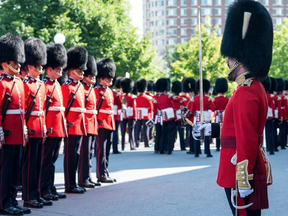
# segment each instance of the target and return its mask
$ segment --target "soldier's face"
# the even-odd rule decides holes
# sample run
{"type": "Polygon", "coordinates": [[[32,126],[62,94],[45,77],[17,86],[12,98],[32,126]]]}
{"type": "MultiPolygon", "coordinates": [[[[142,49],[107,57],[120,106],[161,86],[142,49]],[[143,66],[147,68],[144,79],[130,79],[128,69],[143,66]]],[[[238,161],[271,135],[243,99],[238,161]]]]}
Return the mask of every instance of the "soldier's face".
{"type": "Polygon", "coordinates": [[[93,75],[89,75],[85,77],[84,76],[83,81],[84,81],[88,83],[89,84],[94,85],[96,82],[96,76],[93,75]]]}
{"type": "Polygon", "coordinates": [[[84,76],[84,74],[83,70],[79,69],[75,69],[74,71],[73,69],[73,74],[74,74],[76,79],[78,80],[82,80],[84,76]]]}
{"type": "Polygon", "coordinates": [[[101,78],[100,81],[101,84],[109,87],[110,86],[113,84],[113,78],[104,77],[106,78],[101,78]]]}
{"type": "Polygon", "coordinates": [[[14,75],[18,74],[20,71],[21,65],[17,62],[13,61],[9,61],[9,62],[2,63],[2,65],[3,71],[9,75],[13,76],[14,75]]]}
{"type": "Polygon", "coordinates": [[[237,76],[236,68],[235,65],[237,61],[236,59],[232,58],[228,58],[226,61],[228,68],[229,66],[228,80],[231,81],[235,81],[235,80],[237,76]]]}
{"type": "Polygon", "coordinates": [[[53,72],[59,76],[56,78],[58,78],[62,76],[63,68],[61,67],[57,67],[53,69],[53,72]]]}

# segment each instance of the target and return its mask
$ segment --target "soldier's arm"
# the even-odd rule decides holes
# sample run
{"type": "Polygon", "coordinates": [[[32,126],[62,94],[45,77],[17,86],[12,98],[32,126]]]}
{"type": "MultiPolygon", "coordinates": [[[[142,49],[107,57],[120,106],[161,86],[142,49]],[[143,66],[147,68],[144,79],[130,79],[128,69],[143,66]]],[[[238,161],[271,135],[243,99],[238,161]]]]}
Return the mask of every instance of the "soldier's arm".
{"type": "Polygon", "coordinates": [[[6,90],[2,82],[0,80],[0,127],[2,127],[2,111],[4,103],[4,99],[6,90]]]}

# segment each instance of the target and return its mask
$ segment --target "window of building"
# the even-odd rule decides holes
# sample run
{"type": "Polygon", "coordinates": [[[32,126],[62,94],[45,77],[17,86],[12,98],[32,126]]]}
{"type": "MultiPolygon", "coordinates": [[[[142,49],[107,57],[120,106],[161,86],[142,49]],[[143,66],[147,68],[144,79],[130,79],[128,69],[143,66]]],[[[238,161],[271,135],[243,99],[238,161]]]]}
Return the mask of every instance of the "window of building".
{"type": "Polygon", "coordinates": [[[156,4],[154,5],[159,7],[160,6],[164,6],[164,1],[157,1],[154,3],[156,4]]]}
{"type": "Polygon", "coordinates": [[[282,25],[283,23],[283,22],[282,18],[274,18],[273,21],[274,25],[282,25]]]}
{"type": "Polygon", "coordinates": [[[191,14],[192,16],[196,16],[197,14],[197,9],[196,8],[192,8],[191,10],[191,14]]]}
{"type": "Polygon", "coordinates": [[[202,8],[201,11],[201,15],[212,15],[212,9],[210,8],[202,8]]]}
{"type": "Polygon", "coordinates": [[[154,21],[150,21],[149,23],[149,27],[153,27],[154,25],[154,21]]]}
{"type": "Polygon", "coordinates": [[[152,12],[154,11],[150,12],[150,16],[148,17],[154,17],[154,12],[152,12]]]}
{"type": "Polygon", "coordinates": [[[273,11],[273,15],[277,15],[281,16],[284,15],[284,9],[282,8],[274,8],[273,11]]]}
{"type": "Polygon", "coordinates": [[[181,44],[188,42],[190,40],[187,38],[181,38],[181,44]]]}
{"type": "Polygon", "coordinates": [[[221,35],[222,33],[222,28],[220,27],[216,30],[217,34],[217,35],[221,35]]]}
{"type": "Polygon", "coordinates": [[[160,45],[165,45],[165,39],[164,39],[160,40],[159,46],[160,45]]]}
{"type": "Polygon", "coordinates": [[[197,25],[197,18],[191,18],[191,25],[197,25]]]}
{"type": "Polygon", "coordinates": [[[201,0],[201,5],[212,5],[212,0],[201,0]]]}
{"type": "Polygon", "coordinates": [[[214,19],[215,21],[215,25],[220,25],[218,26],[222,25],[222,19],[220,18],[216,18],[214,19]]]}
{"type": "Polygon", "coordinates": [[[230,5],[233,1],[234,0],[225,0],[225,5],[230,5]]]}
{"type": "Polygon", "coordinates": [[[180,3],[182,5],[187,5],[187,0],[181,0],[180,3]]]}
{"type": "Polygon", "coordinates": [[[180,12],[181,17],[182,16],[186,16],[187,14],[187,9],[181,9],[180,12]]]}
{"type": "Polygon", "coordinates": [[[195,29],[191,29],[191,35],[195,35],[195,29]]]}
{"type": "Polygon", "coordinates": [[[220,6],[221,4],[221,0],[215,0],[215,5],[220,6]]]}
{"type": "Polygon", "coordinates": [[[203,24],[207,24],[212,25],[212,20],[209,16],[209,18],[204,17],[206,18],[201,18],[201,23],[203,24]]]}
{"type": "Polygon", "coordinates": [[[167,29],[167,35],[177,35],[177,29],[167,29]]]}
{"type": "Polygon", "coordinates": [[[167,26],[173,26],[177,25],[177,19],[167,19],[167,26]]]}
{"type": "MultiPolygon", "coordinates": [[[[263,5],[269,5],[269,0],[263,0],[263,5]]],[[[288,2],[287,0],[286,2],[288,2]]]]}
{"type": "Polygon", "coordinates": [[[165,24],[164,20],[159,20],[155,21],[155,26],[164,26],[165,24]]]}
{"type": "Polygon", "coordinates": [[[180,23],[181,21],[181,25],[187,25],[187,19],[185,18],[181,18],[180,23]]]}
{"type": "Polygon", "coordinates": [[[211,34],[212,32],[212,28],[206,28],[208,34],[211,34]]]}
{"type": "Polygon", "coordinates": [[[180,32],[181,35],[183,36],[187,35],[188,30],[186,28],[182,28],[180,32]]]}
{"type": "Polygon", "coordinates": [[[283,5],[283,0],[273,0],[272,4],[275,5],[283,5]]]}
{"type": "Polygon", "coordinates": [[[170,40],[169,38],[167,42],[168,44],[169,45],[173,45],[177,43],[177,39],[175,38],[170,38],[170,40]]]}
{"type": "Polygon", "coordinates": [[[154,2],[150,2],[150,7],[154,7],[154,2]]]}
{"type": "Polygon", "coordinates": [[[215,10],[215,16],[221,16],[222,12],[222,9],[220,8],[215,8],[214,12],[215,10]]]}
{"type": "Polygon", "coordinates": [[[191,0],[191,5],[197,5],[198,1],[199,0],[191,0]]]}
{"type": "Polygon", "coordinates": [[[177,5],[177,1],[175,0],[167,0],[167,6],[176,6],[177,5]]]}
{"type": "Polygon", "coordinates": [[[176,16],[177,14],[177,9],[168,9],[167,12],[167,16],[176,16]]]}
{"type": "Polygon", "coordinates": [[[164,10],[158,10],[160,11],[155,11],[155,16],[164,16],[164,10]]]}

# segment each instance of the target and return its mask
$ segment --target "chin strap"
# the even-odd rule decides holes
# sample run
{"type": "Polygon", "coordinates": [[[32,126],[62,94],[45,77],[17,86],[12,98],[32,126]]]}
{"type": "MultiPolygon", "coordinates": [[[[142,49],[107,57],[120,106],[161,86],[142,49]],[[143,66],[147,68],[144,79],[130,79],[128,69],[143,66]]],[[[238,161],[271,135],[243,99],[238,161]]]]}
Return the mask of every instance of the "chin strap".
{"type": "Polygon", "coordinates": [[[240,64],[240,63],[241,62],[235,61],[231,67],[229,69],[228,75],[232,73],[240,64]]]}

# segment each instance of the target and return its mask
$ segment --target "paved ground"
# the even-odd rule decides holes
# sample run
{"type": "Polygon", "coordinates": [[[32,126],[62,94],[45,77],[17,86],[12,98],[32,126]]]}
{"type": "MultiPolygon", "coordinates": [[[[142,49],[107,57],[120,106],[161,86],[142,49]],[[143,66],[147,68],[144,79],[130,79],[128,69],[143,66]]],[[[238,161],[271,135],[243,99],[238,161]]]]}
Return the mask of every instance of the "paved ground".
{"type": "MultiPolygon", "coordinates": [[[[110,175],[119,181],[114,184],[106,184],[98,188],[89,190],[84,195],[68,195],[67,199],[55,201],[52,207],[45,207],[40,210],[33,210],[31,216],[42,215],[75,215],[88,216],[92,215],[107,216],[157,216],[161,215],[170,216],[184,216],[188,215],[199,216],[226,216],[231,215],[226,200],[223,189],[217,186],[216,181],[219,157],[219,153],[212,149],[213,158],[207,158],[202,154],[199,158],[195,158],[185,152],[177,150],[171,155],[156,155],[151,148],[147,149],[141,147],[136,151],[128,151],[124,152],[120,155],[111,155],[110,160],[110,175]]],[[[270,205],[269,209],[263,211],[262,216],[284,216],[288,215],[288,204],[287,200],[288,190],[287,184],[288,180],[288,149],[281,151],[275,155],[270,157],[272,165],[274,180],[274,184],[269,187],[270,205]]],[[[56,181],[59,191],[64,190],[63,185],[64,181],[63,172],[63,155],[59,156],[57,167],[56,181]]],[[[95,166],[93,176],[95,178],[95,166]]],[[[179,149],[178,145],[175,149],[179,149]]]]}

